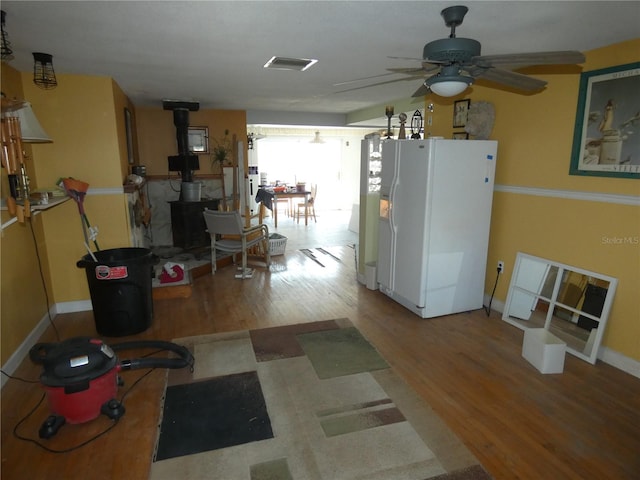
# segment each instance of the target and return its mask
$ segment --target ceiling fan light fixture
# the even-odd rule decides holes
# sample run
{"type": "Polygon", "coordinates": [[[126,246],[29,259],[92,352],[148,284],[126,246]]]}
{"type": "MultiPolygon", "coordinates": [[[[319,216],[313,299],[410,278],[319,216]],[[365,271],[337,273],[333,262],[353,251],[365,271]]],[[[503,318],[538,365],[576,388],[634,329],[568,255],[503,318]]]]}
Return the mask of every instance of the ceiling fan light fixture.
{"type": "Polygon", "coordinates": [[[473,84],[473,78],[455,74],[457,75],[440,75],[432,77],[426,80],[424,84],[427,87],[434,93],[443,97],[450,97],[455,96],[465,91],[469,85],[473,84]]]}

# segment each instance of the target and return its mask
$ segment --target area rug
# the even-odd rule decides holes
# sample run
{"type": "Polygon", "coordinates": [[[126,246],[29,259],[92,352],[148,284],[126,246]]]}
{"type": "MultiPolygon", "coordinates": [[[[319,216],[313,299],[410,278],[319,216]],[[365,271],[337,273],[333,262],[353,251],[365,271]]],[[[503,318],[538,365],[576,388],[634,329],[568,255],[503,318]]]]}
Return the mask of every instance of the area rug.
{"type": "Polygon", "coordinates": [[[491,478],[477,460],[422,399],[396,375],[385,360],[347,318],[327,321],[178,339],[173,341],[191,348],[196,360],[194,371],[169,369],[155,453],[150,479],[299,480],[482,480],[491,478]]]}

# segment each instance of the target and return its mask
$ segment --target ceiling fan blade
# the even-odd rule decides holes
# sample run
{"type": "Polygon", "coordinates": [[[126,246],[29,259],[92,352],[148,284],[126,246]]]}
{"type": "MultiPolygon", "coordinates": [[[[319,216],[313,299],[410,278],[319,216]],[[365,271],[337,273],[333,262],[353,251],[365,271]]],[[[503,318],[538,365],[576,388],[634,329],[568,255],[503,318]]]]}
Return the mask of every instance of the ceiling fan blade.
{"type": "Polygon", "coordinates": [[[333,92],[335,94],[348,92],[366,88],[388,84],[394,83],[402,81],[408,81],[406,80],[414,81],[416,77],[412,76],[407,76],[407,77],[381,82],[376,83],[357,87],[347,89],[333,92]]]}
{"type": "Polygon", "coordinates": [[[507,70],[495,68],[486,68],[475,67],[466,70],[475,78],[480,78],[522,91],[532,92],[540,90],[546,86],[547,82],[539,79],[507,70]]]}
{"type": "Polygon", "coordinates": [[[331,86],[337,86],[346,85],[376,78],[392,75],[399,72],[389,72],[387,73],[379,74],[350,80],[342,82],[335,83],[331,86]]]}
{"type": "Polygon", "coordinates": [[[391,68],[387,69],[388,73],[379,74],[346,81],[333,84],[333,86],[349,85],[350,84],[381,77],[386,76],[398,74],[410,75],[415,76],[421,76],[424,72],[423,68],[419,67],[415,67],[413,68],[391,68]]]}
{"type": "Polygon", "coordinates": [[[441,64],[434,64],[427,62],[422,62],[421,67],[411,68],[388,68],[387,71],[393,71],[399,73],[409,74],[413,74],[413,75],[431,72],[437,70],[441,68],[441,64]]]}
{"type": "Polygon", "coordinates": [[[416,76],[420,76],[424,74],[425,70],[421,67],[417,67],[415,68],[389,68],[387,69],[388,71],[396,74],[400,74],[416,76]]]}
{"type": "Polygon", "coordinates": [[[387,56],[387,58],[392,59],[406,60],[410,60],[422,62],[424,60],[421,58],[411,57],[393,56],[387,56]]]}
{"type": "Polygon", "coordinates": [[[501,66],[499,67],[510,66],[523,66],[563,64],[580,64],[585,62],[585,55],[578,51],[552,51],[548,52],[537,52],[513,54],[478,56],[471,58],[472,64],[482,67],[501,66]]]}
{"type": "Polygon", "coordinates": [[[412,97],[421,97],[425,96],[430,93],[431,89],[423,84],[412,94],[412,97]]]}

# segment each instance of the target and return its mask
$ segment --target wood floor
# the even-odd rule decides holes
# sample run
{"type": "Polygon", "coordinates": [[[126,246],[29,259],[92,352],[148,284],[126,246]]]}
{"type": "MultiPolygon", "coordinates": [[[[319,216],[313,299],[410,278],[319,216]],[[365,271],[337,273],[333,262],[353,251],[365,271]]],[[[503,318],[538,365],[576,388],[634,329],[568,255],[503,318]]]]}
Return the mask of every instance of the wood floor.
{"type": "MultiPolygon", "coordinates": [[[[252,280],[235,280],[233,267],[221,268],[215,276],[207,275],[197,279],[190,299],[156,300],[153,326],[135,339],[170,339],[195,335],[348,317],[388,360],[392,367],[425,399],[496,479],[638,479],[640,474],[640,380],[600,362],[595,367],[568,354],[562,375],[542,375],[521,357],[522,331],[502,322],[495,311],[488,318],[483,310],[426,320],[422,320],[378,292],[369,290],[355,281],[354,249],[345,246],[325,248],[332,255],[313,250],[324,268],[295,249],[275,258],[270,273],[258,268],[252,280]]],[[[159,406],[166,370],[123,372],[126,414],[110,431],[84,447],[67,453],[50,453],[33,444],[16,438],[12,430],[34,407],[43,394],[39,385],[10,380],[2,391],[2,479],[147,479],[159,415],[159,406]]],[[[52,449],[63,450],[87,440],[113,424],[104,417],[82,425],[65,425],[53,439],[40,442],[52,449]]],[[[59,315],[54,320],[62,338],[80,335],[95,335],[92,312],[59,315]]],[[[38,428],[49,412],[44,403],[17,428],[19,435],[38,440],[38,428]]],[[[40,369],[25,360],[15,375],[36,380],[40,369]]],[[[42,341],[56,340],[50,327],[42,341]]],[[[111,344],[131,339],[126,337],[107,340],[111,344]]],[[[142,352],[130,351],[131,358],[142,352]]]]}

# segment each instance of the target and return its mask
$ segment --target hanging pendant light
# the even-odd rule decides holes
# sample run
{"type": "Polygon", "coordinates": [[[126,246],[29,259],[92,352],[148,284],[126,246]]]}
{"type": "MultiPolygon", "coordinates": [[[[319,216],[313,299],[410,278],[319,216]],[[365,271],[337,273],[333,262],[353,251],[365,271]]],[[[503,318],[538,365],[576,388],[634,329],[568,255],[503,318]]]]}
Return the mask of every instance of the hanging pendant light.
{"type": "Polygon", "coordinates": [[[21,138],[24,143],[51,143],[52,140],[42,127],[36,117],[33,111],[30,103],[25,101],[20,104],[17,108],[7,111],[2,116],[15,117],[19,119],[21,130],[21,138]]]}
{"type": "Polygon", "coordinates": [[[10,47],[11,43],[8,39],[8,35],[5,30],[5,24],[6,12],[1,10],[1,21],[0,25],[1,33],[1,59],[7,61],[14,59],[12,48],[10,47]]]}
{"type": "Polygon", "coordinates": [[[57,86],[57,82],[52,62],[52,55],[39,52],[33,52],[34,62],[34,83],[39,87],[45,89],[52,89],[57,86]]]}

